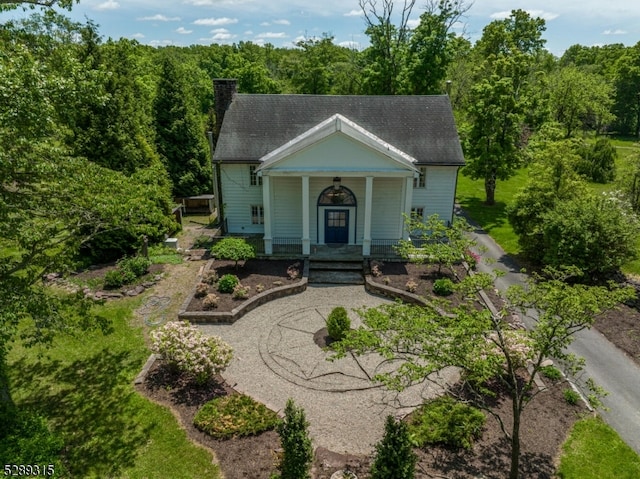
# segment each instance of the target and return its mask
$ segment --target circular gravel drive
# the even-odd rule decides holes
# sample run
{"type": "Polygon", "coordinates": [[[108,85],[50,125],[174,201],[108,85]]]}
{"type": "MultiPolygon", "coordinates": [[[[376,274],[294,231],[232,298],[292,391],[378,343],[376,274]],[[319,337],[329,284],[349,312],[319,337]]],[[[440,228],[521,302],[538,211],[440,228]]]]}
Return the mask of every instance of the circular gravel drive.
{"type": "Polygon", "coordinates": [[[393,366],[374,353],[358,357],[351,356],[335,361],[326,361],[330,354],[318,347],[314,341],[314,334],[324,327],[329,312],[336,306],[344,306],[348,311],[354,328],[362,324],[354,309],[381,305],[391,301],[368,293],[360,286],[310,285],[305,292],[270,302],[248,313],[232,325],[200,325],[204,332],[220,336],[234,347],[234,359],[223,375],[227,382],[237,390],[251,396],[276,411],[282,411],[288,398],[293,398],[296,404],[303,407],[310,425],[310,433],[316,447],[321,446],[338,453],[369,454],[382,436],[386,415],[404,416],[425,399],[443,392],[436,384],[455,381],[455,370],[441,371],[438,377],[397,394],[375,384],[370,380],[377,372],[387,371],[393,366]]]}

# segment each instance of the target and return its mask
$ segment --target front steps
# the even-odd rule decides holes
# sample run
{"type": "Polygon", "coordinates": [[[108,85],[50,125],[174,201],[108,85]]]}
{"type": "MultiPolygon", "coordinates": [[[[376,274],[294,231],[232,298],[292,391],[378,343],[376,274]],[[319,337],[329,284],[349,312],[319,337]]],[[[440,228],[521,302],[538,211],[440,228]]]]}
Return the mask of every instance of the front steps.
{"type": "Polygon", "coordinates": [[[312,284],[339,284],[360,285],[364,285],[363,266],[363,261],[325,261],[311,260],[309,264],[309,273],[308,282],[312,284]]]}

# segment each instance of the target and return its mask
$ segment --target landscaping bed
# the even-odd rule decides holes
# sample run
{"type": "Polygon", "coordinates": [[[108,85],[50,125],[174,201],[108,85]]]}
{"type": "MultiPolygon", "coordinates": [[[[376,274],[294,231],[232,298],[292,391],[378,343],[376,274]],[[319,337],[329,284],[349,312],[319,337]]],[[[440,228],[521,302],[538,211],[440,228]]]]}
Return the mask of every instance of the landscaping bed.
{"type": "Polygon", "coordinates": [[[607,312],[597,317],[595,324],[595,328],[599,331],[612,343],[627,354],[631,358],[640,365],[640,311],[633,307],[624,304],[615,309],[607,312]]]}
{"type": "MultiPolygon", "coordinates": [[[[140,392],[154,401],[170,408],[183,425],[189,438],[214,452],[226,479],[257,478],[268,478],[270,474],[276,472],[276,455],[281,446],[276,432],[270,431],[254,436],[224,440],[217,440],[198,430],[193,424],[194,415],[204,404],[216,397],[235,393],[219,376],[201,387],[164,367],[162,361],[156,361],[147,376],[146,381],[137,387],[140,392]]],[[[586,410],[582,405],[569,405],[562,394],[569,384],[561,381],[554,383],[545,378],[549,388],[536,396],[524,412],[521,433],[522,454],[521,459],[523,477],[538,479],[554,477],[556,456],[571,427],[586,410]]],[[[481,436],[469,450],[456,450],[439,446],[415,450],[419,459],[416,471],[416,479],[426,479],[436,477],[461,478],[504,478],[510,465],[510,447],[502,432],[498,423],[493,417],[488,416],[481,436]]],[[[339,454],[320,448],[316,451],[312,478],[317,479],[329,479],[334,472],[347,466],[362,479],[367,479],[372,457],[339,454]]],[[[491,408],[504,418],[509,428],[511,406],[509,399],[499,392],[491,408]]]]}

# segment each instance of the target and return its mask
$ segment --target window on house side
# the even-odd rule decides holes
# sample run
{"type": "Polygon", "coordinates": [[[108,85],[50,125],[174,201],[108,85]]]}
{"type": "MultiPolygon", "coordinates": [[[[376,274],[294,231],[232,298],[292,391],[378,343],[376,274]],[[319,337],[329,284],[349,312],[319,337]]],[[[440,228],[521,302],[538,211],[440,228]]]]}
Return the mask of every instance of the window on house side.
{"type": "Polygon", "coordinates": [[[256,205],[252,205],[254,206],[251,206],[251,212],[252,224],[264,224],[264,211],[263,206],[256,205]]]}
{"type": "Polygon", "coordinates": [[[424,208],[420,207],[413,207],[411,210],[411,216],[414,217],[418,217],[419,219],[423,219],[424,215],[424,208]]]}
{"type": "Polygon", "coordinates": [[[250,183],[251,186],[262,186],[262,177],[257,175],[256,171],[257,167],[256,165],[250,165],[249,167],[250,183]]]}
{"type": "Polygon", "coordinates": [[[420,167],[419,170],[419,176],[418,178],[414,178],[414,180],[413,184],[414,188],[425,188],[426,186],[426,167],[420,167]]]}

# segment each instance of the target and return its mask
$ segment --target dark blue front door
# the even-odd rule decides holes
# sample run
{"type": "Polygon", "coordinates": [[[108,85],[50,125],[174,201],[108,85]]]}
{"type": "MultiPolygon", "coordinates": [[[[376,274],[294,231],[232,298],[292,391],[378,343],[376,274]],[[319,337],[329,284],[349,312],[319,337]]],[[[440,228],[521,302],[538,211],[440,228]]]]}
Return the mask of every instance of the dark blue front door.
{"type": "Polygon", "coordinates": [[[325,243],[348,243],[349,239],[349,210],[325,210],[325,243]]]}

